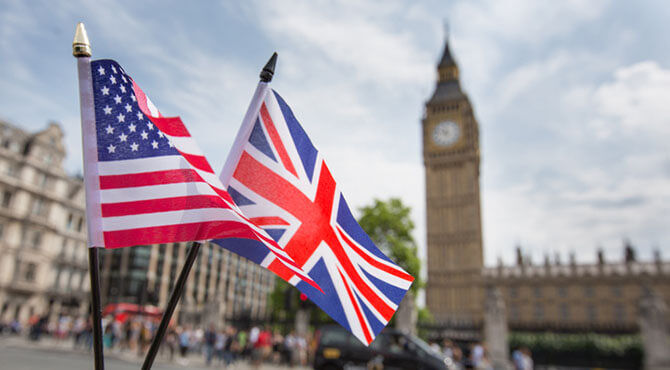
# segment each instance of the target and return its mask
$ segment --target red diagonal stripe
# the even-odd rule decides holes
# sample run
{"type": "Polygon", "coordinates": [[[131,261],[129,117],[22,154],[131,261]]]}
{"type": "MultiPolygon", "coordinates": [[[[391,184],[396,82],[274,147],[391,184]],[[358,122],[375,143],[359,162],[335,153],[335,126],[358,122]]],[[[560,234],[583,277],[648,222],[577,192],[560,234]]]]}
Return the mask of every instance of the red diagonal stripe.
{"type": "Polygon", "coordinates": [[[285,148],[277,131],[273,121],[269,113],[265,103],[263,103],[260,110],[261,116],[271,140],[277,151],[284,167],[291,173],[295,176],[298,177],[295,169],[285,148]]]}
{"type": "MultiPolygon", "coordinates": [[[[180,117],[153,117],[149,116],[149,118],[164,134],[175,137],[189,137],[190,135],[188,131],[182,121],[180,117]]],[[[143,112],[146,114],[151,112],[143,112]]]]}
{"type": "Polygon", "coordinates": [[[281,177],[261,164],[246,152],[243,152],[233,177],[250,189],[261,196],[292,214],[301,221],[301,225],[284,249],[296,262],[299,266],[303,266],[306,261],[314,252],[321,240],[325,240],[338,260],[339,264],[350,277],[359,291],[378,311],[386,320],[390,320],[395,311],[374,292],[361,278],[338,240],[332,227],[329,223],[335,188],[334,180],[325,164],[321,163],[321,171],[314,204],[301,192],[281,177]]]}
{"type": "Polygon", "coordinates": [[[176,169],[170,170],[118,175],[110,175],[100,176],[100,190],[134,187],[167,184],[189,182],[205,182],[193,169],[176,169]]]}
{"type": "Polygon", "coordinates": [[[283,219],[279,217],[253,217],[255,218],[250,218],[250,221],[259,226],[278,225],[291,225],[283,219]]]}
{"type": "Polygon", "coordinates": [[[229,208],[220,197],[213,195],[192,195],[187,196],[135,201],[115,203],[103,203],[101,206],[103,217],[113,217],[162,212],[174,211],[190,209],[213,208],[229,208]]]}
{"type": "Polygon", "coordinates": [[[180,151],[180,154],[186,159],[188,163],[200,170],[211,173],[215,173],[214,172],[206,159],[207,158],[201,155],[196,155],[185,153],[180,151]]]}
{"type": "MultiPolygon", "coordinates": [[[[345,251],[334,234],[333,232],[329,237],[325,239],[326,242],[340,263],[340,265],[348,275],[355,286],[362,295],[362,296],[366,298],[373,307],[375,307],[385,320],[390,320],[396,310],[392,308],[373,291],[368,284],[366,284],[352,263],[345,251]]],[[[291,255],[289,251],[286,252],[291,255]]]]}
{"type": "Polygon", "coordinates": [[[308,216],[305,211],[308,211],[311,207],[312,202],[304,194],[283,178],[263,165],[245,151],[242,155],[233,175],[234,178],[246,186],[251,190],[273,203],[287,211],[297,218],[302,220],[308,216]]]}
{"type": "Polygon", "coordinates": [[[415,280],[413,277],[405,272],[388,265],[381,263],[368,255],[346,235],[342,229],[338,225],[337,229],[339,234],[352,249],[367,262],[381,270],[385,272],[411,282],[415,280]]]}
{"type": "Polygon", "coordinates": [[[354,306],[357,317],[367,342],[366,344],[371,344],[372,339],[369,333],[369,330],[365,322],[365,319],[362,313],[359,305],[351,290],[347,281],[338,267],[338,272],[343,282],[349,297],[354,306]]]}

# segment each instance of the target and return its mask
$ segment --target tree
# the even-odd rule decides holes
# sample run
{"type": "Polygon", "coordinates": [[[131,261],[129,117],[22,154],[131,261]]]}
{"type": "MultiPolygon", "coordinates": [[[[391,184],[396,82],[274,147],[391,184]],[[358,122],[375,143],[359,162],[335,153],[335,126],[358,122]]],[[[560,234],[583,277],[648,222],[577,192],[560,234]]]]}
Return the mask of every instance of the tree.
{"type": "Polygon", "coordinates": [[[410,217],[410,207],[404,205],[400,198],[391,198],[386,201],[375,199],[372,205],[360,208],[361,215],[358,221],[363,229],[380,249],[396,263],[416,279],[410,289],[415,294],[424,286],[420,277],[421,267],[421,262],[418,256],[418,247],[411,234],[414,228],[414,224],[410,217]]]}
{"type": "Polygon", "coordinates": [[[300,298],[301,292],[280,278],[276,276],[274,289],[269,294],[270,319],[273,323],[293,323],[295,319],[295,314],[298,309],[305,309],[310,310],[311,321],[318,325],[335,322],[329,316],[308,299],[304,300],[300,298]]]}

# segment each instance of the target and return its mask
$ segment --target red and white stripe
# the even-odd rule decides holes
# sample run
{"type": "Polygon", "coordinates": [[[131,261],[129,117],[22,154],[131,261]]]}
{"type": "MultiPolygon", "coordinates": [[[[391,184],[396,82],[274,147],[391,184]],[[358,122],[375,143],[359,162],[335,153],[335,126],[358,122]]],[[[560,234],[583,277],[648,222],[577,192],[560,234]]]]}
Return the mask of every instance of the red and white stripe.
{"type": "Polygon", "coordinates": [[[164,156],[118,161],[98,162],[98,167],[103,238],[105,248],[116,248],[132,245],[155,244],[169,240],[174,242],[226,238],[247,238],[261,241],[280,262],[303,280],[320,290],[318,286],[269,236],[265,231],[244,216],[226,191],[205,157],[179,117],[163,117],[133,80],[133,89],[141,110],[175,147],[181,155],[164,156]]]}

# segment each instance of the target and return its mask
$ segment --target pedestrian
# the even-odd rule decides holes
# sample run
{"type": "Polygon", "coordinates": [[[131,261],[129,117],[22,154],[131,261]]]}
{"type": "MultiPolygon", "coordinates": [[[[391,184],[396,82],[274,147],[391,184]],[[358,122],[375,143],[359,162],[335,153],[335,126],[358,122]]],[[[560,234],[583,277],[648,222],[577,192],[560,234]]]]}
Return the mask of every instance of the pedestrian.
{"type": "Polygon", "coordinates": [[[179,336],[179,339],[180,353],[183,358],[185,358],[188,352],[190,341],[190,331],[188,327],[184,327],[179,336]]]}
{"type": "Polygon", "coordinates": [[[224,364],[224,350],[227,338],[225,330],[220,330],[215,333],[216,337],[214,345],[214,355],[218,360],[219,364],[224,364]]]}
{"type": "Polygon", "coordinates": [[[167,347],[169,351],[169,360],[173,362],[174,354],[175,350],[178,344],[178,336],[174,328],[170,327],[166,336],[165,342],[167,347]]]}
{"type": "Polygon", "coordinates": [[[235,358],[235,351],[237,346],[236,335],[236,329],[233,327],[228,327],[226,331],[226,341],[224,345],[223,353],[225,366],[227,366],[234,362],[235,358]]]}
{"type": "Polygon", "coordinates": [[[266,360],[269,356],[271,352],[272,348],[272,335],[269,326],[266,326],[263,331],[259,330],[256,340],[253,345],[252,360],[252,364],[255,368],[259,368],[262,362],[266,360]]]}
{"type": "Polygon", "coordinates": [[[210,366],[214,353],[214,347],[216,343],[216,336],[217,336],[214,324],[210,324],[207,330],[203,333],[204,348],[205,358],[207,366],[210,366]]]}

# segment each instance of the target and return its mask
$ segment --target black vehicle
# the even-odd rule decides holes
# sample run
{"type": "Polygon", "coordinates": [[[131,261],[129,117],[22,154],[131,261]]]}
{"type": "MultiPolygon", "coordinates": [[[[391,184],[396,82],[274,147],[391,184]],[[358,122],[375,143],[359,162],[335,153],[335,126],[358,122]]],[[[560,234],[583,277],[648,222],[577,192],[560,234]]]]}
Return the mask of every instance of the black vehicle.
{"type": "Polygon", "coordinates": [[[319,331],[318,345],[314,359],[314,370],[364,370],[370,368],[427,370],[440,369],[450,370],[450,360],[435,352],[422,340],[414,336],[405,334],[399,331],[389,328],[384,329],[368,347],[363,344],[345,329],[340,326],[323,326],[319,331]]]}

